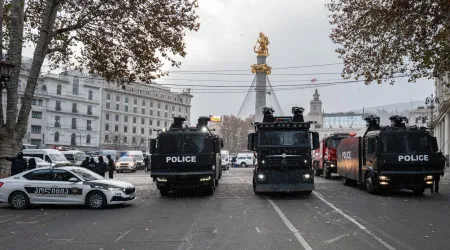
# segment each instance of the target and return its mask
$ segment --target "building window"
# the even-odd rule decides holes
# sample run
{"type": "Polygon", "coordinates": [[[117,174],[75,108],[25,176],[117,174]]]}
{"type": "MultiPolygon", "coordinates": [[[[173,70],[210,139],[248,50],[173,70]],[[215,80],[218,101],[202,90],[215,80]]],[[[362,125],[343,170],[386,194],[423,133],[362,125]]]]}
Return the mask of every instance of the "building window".
{"type": "Polygon", "coordinates": [[[86,130],[91,131],[92,131],[91,120],[87,120],[87,125],[86,130]]]}
{"type": "Polygon", "coordinates": [[[118,132],[119,130],[119,126],[117,125],[115,125],[115,132],[118,132]]]}
{"type": "Polygon", "coordinates": [[[137,107],[134,107],[133,110],[134,113],[137,113],[137,107]]]}
{"type": "Polygon", "coordinates": [[[133,117],[133,124],[136,124],[137,118],[135,117],[133,117]]]}
{"type": "Polygon", "coordinates": [[[109,135],[105,135],[104,138],[105,143],[106,142],[109,141],[109,135]]]}
{"type": "Polygon", "coordinates": [[[55,125],[54,126],[58,128],[61,127],[60,121],[60,117],[59,116],[55,116],[55,125]]]}
{"type": "Polygon", "coordinates": [[[124,126],[124,133],[127,133],[127,126],[124,126]]]}
{"type": "Polygon", "coordinates": [[[153,110],[151,108],[150,112],[150,116],[153,116],[153,110]]]}
{"type": "Polygon", "coordinates": [[[128,116],[124,116],[124,122],[128,122],[128,116]]]}
{"type": "Polygon", "coordinates": [[[117,111],[120,110],[120,105],[118,104],[116,104],[116,109],[117,111]]]}
{"type": "Polygon", "coordinates": [[[56,90],[57,95],[61,95],[62,93],[62,86],[58,84],[57,87],[57,92],[56,90]]]}
{"type": "Polygon", "coordinates": [[[176,111],[175,110],[175,106],[172,106],[172,112],[176,111]]]}
{"type": "Polygon", "coordinates": [[[158,117],[162,116],[160,115],[160,111],[158,109],[157,113],[157,117],[158,117]]]}
{"type": "Polygon", "coordinates": [[[172,119],[176,116],[175,115],[173,112],[171,115],[172,119]]]}
{"type": "Polygon", "coordinates": [[[106,99],[109,100],[111,99],[111,95],[109,93],[106,95],[106,99]]]}
{"type": "Polygon", "coordinates": [[[77,124],[77,119],[76,118],[72,118],[72,124],[71,128],[73,129],[77,129],[77,125],[76,122],[77,124]]]}
{"type": "Polygon", "coordinates": [[[161,109],[161,103],[158,103],[158,109],[161,109]]]}
{"type": "Polygon", "coordinates": [[[86,138],[86,144],[90,144],[91,143],[91,139],[90,135],[87,135],[86,138]]]}
{"type": "Polygon", "coordinates": [[[132,143],[135,144],[136,144],[136,137],[132,137],[132,143]]]}
{"type": "Polygon", "coordinates": [[[165,108],[166,112],[168,109],[168,105],[166,103],[165,108]]]}
{"type": "Polygon", "coordinates": [[[109,131],[109,124],[105,124],[105,131],[109,131]]]}
{"type": "Polygon", "coordinates": [[[165,118],[168,118],[168,114],[169,113],[165,112],[165,118]]]}
{"type": "Polygon", "coordinates": [[[135,135],[136,131],[136,127],[133,127],[133,132],[135,135]]]}
{"type": "Polygon", "coordinates": [[[128,110],[128,105],[125,105],[124,109],[126,113],[127,111],[128,113],[129,108],[128,110]]]}
{"type": "Polygon", "coordinates": [[[128,141],[126,135],[123,139],[123,141],[125,144],[129,142],[128,141]]]}
{"type": "Polygon", "coordinates": [[[149,135],[152,136],[152,134],[153,130],[151,129],[149,129],[149,135]]]}
{"type": "Polygon", "coordinates": [[[168,125],[167,121],[164,122],[164,127],[167,127],[168,125]]]}
{"type": "Polygon", "coordinates": [[[145,125],[145,118],[141,118],[141,124],[144,125],[145,125]]]}
{"type": "Polygon", "coordinates": [[[38,146],[39,148],[41,145],[41,140],[39,139],[31,139],[31,144],[34,145],[38,146]]]}
{"type": "Polygon", "coordinates": [[[40,134],[41,132],[41,126],[33,125],[31,127],[31,133],[34,134],[40,134]]]}
{"type": "Polygon", "coordinates": [[[71,145],[74,146],[76,145],[76,135],[74,132],[71,136],[71,145]]]}
{"type": "Polygon", "coordinates": [[[110,114],[108,113],[106,113],[105,118],[105,120],[109,120],[110,118],[110,114]]]}
{"type": "Polygon", "coordinates": [[[55,132],[54,137],[54,142],[59,142],[59,132],[55,132]]]}
{"type": "Polygon", "coordinates": [[[92,115],[92,107],[93,106],[89,105],[87,107],[87,113],[88,115],[92,115]]]}
{"type": "Polygon", "coordinates": [[[77,111],[77,103],[72,103],[72,113],[77,113],[78,109],[77,111]]]}
{"type": "Polygon", "coordinates": [[[157,120],[157,127],[160,127],[160,122],[161,121],[157,120]]]}
{"type": "Polygon", "coordinates": [[[150,107],[153,107],[153,102],[150,102],[150,107]]]}
{"type": "Polygon", "coordinates": [[[144,128],[141,128],[141,134],[142,134],[146,133],[144,132],[144,128]]]}
{"type": "Polygon", "coordinates": [[[38,99],[38,106],[42,106],[43,104],[43,103],[42,99],[38,99]]]}
{"type": "Polygon", "coordinates": [[[79,78],[75,76],[73,79],[73,95],[78,95],[79,91],[78,93],[79,89],[79,78]]]}
{"type": "Polygon", "coordinates": [[[115,116],[115,121],[118,122],[120,121],[120,117],[117,113],[115,116]]]}
{"type": "Polygon", "coordinates": [[[179,111],[181,114],[181,107],[179,107],[179,111]]]}
{"type": "Polygon", "coordinates": [[[125,103],[127,103],[128,105],[129,101],[129,97],[125,97],[125,103]]]}
{"type": "Polygon", "coordinates": [[[145,106],[145,100],[142,100],[142,106],[145,106]]]}
{"type": "Polygon", "coordinates": [[[137,99],[134,99],[134,105],[137,105],[137,99]]]}
{"type": "Polygon", "coordinates": [[[32,118],[38,119],[42,119],[42,112],[34,111],[32,111],[32,118]]]}
{"type": "Polygon", "coordinates": [[[88,94],[88,98],[89,100],[93,100],[93,91],[91,90],[89,90],[88,94]]]}
{"type": "Polygon", "coordinates": [[[141,114],[145,114],[145,108],[141,108],[141,114]]]}
{"type": "Polygon", "coordinates": [[[110,109],[110,102],[106,102],[106,109],[110,109]]]}
{"type": "Polygon", "coordinates": [[[116,101],[119,102],[120,100],[120,96],[118,94],[116,97],[116,101]]]}
{"type": "Polygon", "coordinates": [[[149,125],[152,126],[153,124],[153,120],[151,118],[149,121],[149,125]]]}

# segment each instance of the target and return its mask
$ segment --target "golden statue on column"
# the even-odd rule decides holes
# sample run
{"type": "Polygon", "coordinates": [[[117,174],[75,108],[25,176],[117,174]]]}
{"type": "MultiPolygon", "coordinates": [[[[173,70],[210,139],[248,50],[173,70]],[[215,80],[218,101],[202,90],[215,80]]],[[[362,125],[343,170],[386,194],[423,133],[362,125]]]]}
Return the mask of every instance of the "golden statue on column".
{"type": "Polygon", "coordinates": [[[258,54],[258,56],[267,56],[269,55],[268,50],[269,41],[267,37],[261,31],[259,34],[259,39],[257,40],[257,44],[259,45],[258,49],[256,45],[254,47],[254,52],[258,54]]]}

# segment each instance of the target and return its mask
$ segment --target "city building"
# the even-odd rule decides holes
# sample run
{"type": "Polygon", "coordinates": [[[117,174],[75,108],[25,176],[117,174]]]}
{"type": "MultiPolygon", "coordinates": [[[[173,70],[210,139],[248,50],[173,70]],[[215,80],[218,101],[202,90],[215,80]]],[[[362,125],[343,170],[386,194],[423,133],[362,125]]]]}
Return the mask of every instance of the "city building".
{"type": "Polygon", "coordinates": [[[436,96],[439,102],[435,104],[435,108],[433,114],[433,118],[430,124],[436,137],[438,142],[438,146],[440,150],[447,158],[447,166],[449,166],[450,156],[450,78],[448,75],[445,77],[440,79],[436,79],[435,83],[436,91],[436,96]]]}
{"type": "Polygon", "coordinates": [[[428,126],[427,123],[431,114],[431,109],[427,106],[428,107],[423,106],[419,106],[416,110],[413,110],[409,112],[409,116],[408,118],[410,127],[411,126],[426,127],[428,126]]]}

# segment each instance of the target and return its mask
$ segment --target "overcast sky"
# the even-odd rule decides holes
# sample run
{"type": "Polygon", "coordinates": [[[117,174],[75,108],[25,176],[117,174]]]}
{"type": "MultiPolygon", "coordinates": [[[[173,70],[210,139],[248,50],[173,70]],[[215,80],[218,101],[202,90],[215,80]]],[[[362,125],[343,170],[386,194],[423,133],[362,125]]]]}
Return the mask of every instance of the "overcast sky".
{"type": "MultiPolygon", "coordinates": [[[[256,63],[256,54],[252,51],[261,30],[270,40],[269,51],[270,55],[267,59],[267,64],[274,68],[335,63],[341,63],[334,51],[336,47],[329,37],[331,29],[328,16],[328,11],[325,7],[326,0],[281,0],[277,1],[261,0],[199,0],[199,13],[201,26],[198,32],[188,32],[186,37],[187,55],[181,60],[182,64],[178,70],[248,70],[246,71],[221,72],[241,75],[216,75],[171,73],[169,77],[158,80],[159,84],[196,85],[239,85],[244,87],[234,87],[224,91],[240,93],[218,93],[218,87],[208,91],[206,87],[192,87],[193,94],[191,118],[194,122],[201,115],[216,115],[237,114],[247,92],[245,88],[250,86],[254,76],[251,72],[251,65],[256,63]],[[242,82],[218,82],[218,80],[233,81],[244,81],[242,82]],[[174,79],[191,79],[189,81],[174,79]],[[198,93],[200,92],[217,92],[215,93],[198,93]]],[[[384,83],[380,85],[374,84],[367,86],[363,83],[356,83],[318,88],[325,112],[336,112],[352,110],[358,108],[418,100],[423,100],[434,91],[434,84],[432,80],[425,79],[409,84],[406,79],[400,79],[394,86],[384,83]]],[[[273,70],[269,78],[273,86],[284,84],[308,84],[312,78],[316,78],[318,85],[330,79],[340,79],[340,74],[282,75],[286,74],[341,73],[342,64],[333,66],[280,70],[273,70]]],[[[285,114],[289,114],[292,106],[303,106],[309,113],[309,103],[315,88],[277,91],[276,94],[285,114]]],[[[178,92],[183,86],[172,86],[178,92]]]]}

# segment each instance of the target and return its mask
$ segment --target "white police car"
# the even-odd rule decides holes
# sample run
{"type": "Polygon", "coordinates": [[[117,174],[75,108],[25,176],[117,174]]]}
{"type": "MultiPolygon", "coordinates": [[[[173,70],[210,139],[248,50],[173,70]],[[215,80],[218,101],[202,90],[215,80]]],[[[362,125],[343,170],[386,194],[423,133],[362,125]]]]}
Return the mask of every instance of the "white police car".
{"type": "Polygon", "coordinates": [[[85,168],[69,166],[65,167],[51,168],[47,167],[30,170],[4,179],[0,179],[0,202],[10,203],[11,206],[16,209],[25,209],[31,204],[84,204],[93,209],[101,209],[111,204],[120,204],[135,198],[135,188],[132,184],[125,182],[106,179],[99,175],[85,168]]]}

